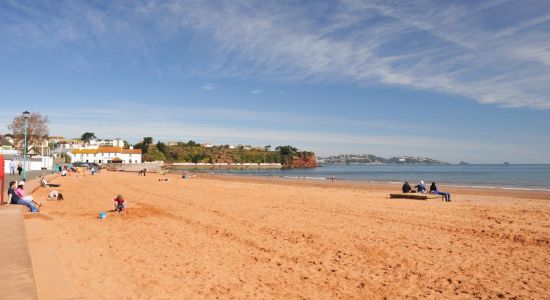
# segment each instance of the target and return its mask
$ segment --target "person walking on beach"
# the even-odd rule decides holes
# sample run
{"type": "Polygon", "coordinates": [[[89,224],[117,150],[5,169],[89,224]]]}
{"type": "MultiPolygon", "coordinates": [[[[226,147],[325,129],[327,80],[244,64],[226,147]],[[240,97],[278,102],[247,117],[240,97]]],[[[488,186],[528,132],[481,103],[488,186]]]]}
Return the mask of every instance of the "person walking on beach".
{"type": "Polygon", "coordinates": [[[16,165],[14,160],[11,160],[9,164],[10,171],[10,175],[15,175],[15,171],[16,165]]]}
{"type": "Polygon", "coordinates": [[[8,195],[8,202],[13,205],[25,205],[32,213],[39,212],[38,208],[36,207],[32,201],[27,200],[23,199],[17,194],[15,190],[16,186],[16,182],[12,180],[9,184],[8,195]]]}
{"type": "Polygon", "coordinates": [[[20,177],[23,170],[23,166],[21,162],[19,162],[17,168],[18,174],[20,177]]]}
{"type": "Polygon", "coordinates": [[[446,202],[450,202],[451,200],[451,194],[447,192],[444,192],[438,191],[435,181],[434,183],[433,181],[430,187],[430,193],[434,194],[443,195],[446,202]]]}

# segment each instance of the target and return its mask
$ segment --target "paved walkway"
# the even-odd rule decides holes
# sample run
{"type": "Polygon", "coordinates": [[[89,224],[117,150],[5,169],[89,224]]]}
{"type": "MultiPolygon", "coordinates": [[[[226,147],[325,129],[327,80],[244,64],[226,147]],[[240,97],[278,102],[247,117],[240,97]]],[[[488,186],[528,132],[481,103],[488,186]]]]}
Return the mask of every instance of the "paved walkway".
{"type": "Polygon", "coordinates": [[[0,227],[7,230],[0,230],[0,278],[3,280],[0,288],[0,300],[9,299],[37,299],[36,287],[33,272],[33,268],[29,251],[23,218],[21,211],[22,206],[16,205],[5,205],[0,207],[0,227]]]}

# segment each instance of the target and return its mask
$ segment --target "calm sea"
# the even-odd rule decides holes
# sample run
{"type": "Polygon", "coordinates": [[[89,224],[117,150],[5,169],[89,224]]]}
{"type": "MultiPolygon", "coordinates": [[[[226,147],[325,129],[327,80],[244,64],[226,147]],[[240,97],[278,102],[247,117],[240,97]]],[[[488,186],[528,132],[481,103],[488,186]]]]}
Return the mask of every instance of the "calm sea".
{"type": "Polygon", "coordinates": [[[324,180],[329,179],[333,176],[338,180],[350,180],[382,182],[405,182],[416,183],[422,180],[429,182],[435,181],[441,185],[480,187],[492,187],[518,189],[550,190],[550,165],[470,165],[464,166],[456,165],[434,166],[402,165],[324,165],[324,166],[312,169],[259,170],[218,170],[213,172],[217,173],[283,177],[290,178],[303,178],[311,180],[324,180]]]}

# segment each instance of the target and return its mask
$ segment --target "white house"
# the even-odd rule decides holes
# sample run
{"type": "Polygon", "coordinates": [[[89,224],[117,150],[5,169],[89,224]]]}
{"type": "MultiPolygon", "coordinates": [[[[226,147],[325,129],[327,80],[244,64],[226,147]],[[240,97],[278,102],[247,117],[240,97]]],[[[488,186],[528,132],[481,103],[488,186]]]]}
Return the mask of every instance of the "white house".
{"type": "Polygon", "coordinates": [[[101,147],[101,146],[95,149],[72,149],[66,154],[71,158],[71,162],[81,162],[96,163],[100,164],[105,163],[123,163],[128,164],[141,163],[142,151],[141,149],[125,149],[121,147],[101,147]]]}
{"type": "Polygon", "coordinates": [[[104,146],[111,147],[124,147],[124,141],[118,138],[117,138],[113,140],[105,139],[107,140],[97,139],[93,139],[89,141],[89,145],[84,148],[96,148],[104,146]]]}

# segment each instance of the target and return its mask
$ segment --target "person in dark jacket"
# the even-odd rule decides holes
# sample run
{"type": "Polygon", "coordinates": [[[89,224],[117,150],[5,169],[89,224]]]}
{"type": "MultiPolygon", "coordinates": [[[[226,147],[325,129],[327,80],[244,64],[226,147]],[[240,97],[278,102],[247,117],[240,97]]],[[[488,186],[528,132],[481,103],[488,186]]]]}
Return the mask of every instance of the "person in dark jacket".
{"type": "Polygon", "coordinates": [[[408,182],[405,182],[403,186],[402,187],[402,192],[405,193],[410,193],[411,191],[411,187],[408,182]]]}
{"type": "Polygon", "coordinates": [[[433,181],[430,187],[430,193],[434,194],[443,195],[446,202],[450,202],[451,200],[451,194],[447,192],[444,192],[438,191],[435,181],[434,183],[433,181]]]}
{"type": "Polygon", "coordinates": [[[10,204],[25,205],[32,213],[39,212],[38,208],[34,205],[33,201],[24,199],[20,197],[20,195],[16,193],[15,188],[16,190],[16,183],[17,182],[13,181],[9,183],[8,196],[8,200],[10,204]]]}

